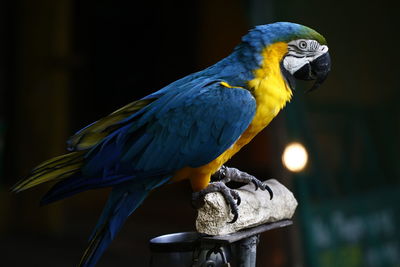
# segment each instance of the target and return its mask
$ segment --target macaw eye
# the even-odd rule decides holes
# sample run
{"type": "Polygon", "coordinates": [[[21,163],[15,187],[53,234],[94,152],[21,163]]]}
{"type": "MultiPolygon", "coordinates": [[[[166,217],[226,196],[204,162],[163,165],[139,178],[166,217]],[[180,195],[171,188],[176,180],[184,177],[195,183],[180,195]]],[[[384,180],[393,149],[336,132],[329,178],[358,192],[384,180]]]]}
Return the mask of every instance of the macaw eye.
{"type": "Polygon", "coordinates": [[[307,42],[305,41],[300,41],[298,44],[299,48],[303,50],[305,50],[307,47],[307,42]]]}

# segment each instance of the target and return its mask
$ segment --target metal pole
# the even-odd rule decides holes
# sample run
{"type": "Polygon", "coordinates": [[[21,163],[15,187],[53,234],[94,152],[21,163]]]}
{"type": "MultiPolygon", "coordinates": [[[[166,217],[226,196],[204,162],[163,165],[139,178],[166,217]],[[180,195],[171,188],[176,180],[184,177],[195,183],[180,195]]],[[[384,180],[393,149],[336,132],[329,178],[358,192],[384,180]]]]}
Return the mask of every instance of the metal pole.
{"type": "Polygon", "coordinates": [[[257,246],[259,242],[259,234],[257,234],[252,236],[245,238],[241,240],[237,243],[238,255],[238,266],[241,267],[255,267],[256,265],[256,256],[257,246]]]}

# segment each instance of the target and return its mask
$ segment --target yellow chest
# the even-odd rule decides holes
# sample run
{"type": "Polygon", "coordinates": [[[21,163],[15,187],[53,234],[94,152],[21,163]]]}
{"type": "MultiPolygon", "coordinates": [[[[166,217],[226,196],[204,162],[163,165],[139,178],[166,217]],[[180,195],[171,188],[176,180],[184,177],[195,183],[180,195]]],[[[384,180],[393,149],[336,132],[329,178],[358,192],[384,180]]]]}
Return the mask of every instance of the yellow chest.
{"type": "Polygon", "coordinates": [[[291,98],[292,92],[281,74],[280,63],[283,57],[287,52],[287,44],[281,42],[268,46],[263,52],[263,56],[264,60],[261,68],[254,71],[255,78],[248,82],[248,87],[252,89],[252,93],[256,100],[257,106],[255,117],[246,132],[257,133],[267,126],[270,122],[286,104],[291,98]]]}
{"type": "Polygon", "coordinates": [[[254,71],[254,79],[248,82],[248,87],[251,91],[256,101],[257,106],[255,115],[250,125],[237,141],[227,150],[214,160],[206,165],[196,168],[185,168],[177,172],[174,176],[174,180],[179,180],[189,178],[191,179],[193,189],[197,191],[206,187],[210,180],[210,175],[214,173],[227,161],[245,145],[252,140],[254,136],[267,126],[270,122],[286,104],[291,99],[292,93],[281,73],[280,66],[280,62],[282,58],[287,52],[287,43],[276,43],[267,47],[263,52],[263,62],[261,68],[254,71]]]}

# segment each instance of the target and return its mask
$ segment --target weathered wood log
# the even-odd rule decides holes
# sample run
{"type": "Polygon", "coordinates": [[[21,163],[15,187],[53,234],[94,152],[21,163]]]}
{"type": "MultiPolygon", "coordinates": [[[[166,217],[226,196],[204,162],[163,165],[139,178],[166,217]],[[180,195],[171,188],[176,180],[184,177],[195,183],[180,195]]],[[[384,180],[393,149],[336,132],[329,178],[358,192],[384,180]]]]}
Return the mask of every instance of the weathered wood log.
{"type": "Polygon", "coordinates": [[[211,193],[206,195],[204,200],[205,204],[198,211],[198,216],[196,222],[196,228],[198,232],[210,235],[224,235],[236,232],[243,229],[252,227],[269,222],[273,222],[285,219],[290,219],[293,215],[297,206],[297,202],[292,193],[275,179],[271,179],[265,182],[273,190],[273,197],[271,201],[268,191],[263,191],[259,189],[255,192],[253,184],[249,184],[242,187],[237,190],[241,198],[241,203],[239,206],[239,215],[238,220],[234,223],[229,223],[233,217],[229,207],[220,193],[211,193]]]}

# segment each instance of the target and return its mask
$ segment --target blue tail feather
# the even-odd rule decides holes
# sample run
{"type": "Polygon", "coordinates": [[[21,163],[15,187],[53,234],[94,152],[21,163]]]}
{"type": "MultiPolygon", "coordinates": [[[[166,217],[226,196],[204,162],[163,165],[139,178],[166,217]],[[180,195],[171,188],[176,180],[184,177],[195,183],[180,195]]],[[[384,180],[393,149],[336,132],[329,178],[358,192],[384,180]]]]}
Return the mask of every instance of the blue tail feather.
{"type": "Polygon", "coordinates": [[[52,187],[42,198],[40,204],[45,205],[65,198],[87,190],[99,188],[112,186],[116,184],[123,183],[127,181],[132,179],[132,176],[121,176],[110,177],[106,180],[102,181],[98,179],[85,177],[78,173],[78,174],[59,182],[52,187]]]}
{"type": "MultiPolygon", "coordinates": [[[[139,172],[136,174],[130,176],[124,175],[110,175],[105,178],[93,177],[84,177],[81,173],[77,173],[70,177],[55,184],[42,198],[40,204],[45,205],[65,198],[87,190],[113,186],[135,180],[139,183],[138,179],[141,179],[142,182],[144,178],[145,179],[149,179],[150,183],[146,181],[150,186],[152,188],[157,187],[152,180],[159,180],[153,177],[162,177],[166,175],[165,171],[157,170],[153,170],[155,171],[139,172]]],[[[161,179],[161,184],[164,184],[163,179],[161,179]]],[[[168,177],[165,176],[167,180],[168,177]]]]}
{"type": "Polygon", "coordinates": [[[149,192],[141,187],[128,190],[121,190],[121,187],[118,187],[112,191],[107,203],[91,237],[89,245],[83,257],[79,266],[84,267],[91,267],[95,265],[104,251],[109,245],[127,218],[143,201],[149,192]]]}
{"type": "Polygon", "coordinates": [[[128,217],[144,200],[152,189],[166,183],[170,177],[155,177],[151,179],[152,183],[143,184],[136,181],[124,183],[114,187],[109,197],[105,207],[90,238],[89,245],[84,254],[78,267],[93,267],[119,231],[122,225],[128,217]]]}

